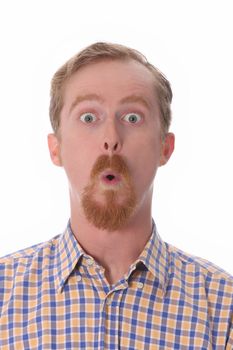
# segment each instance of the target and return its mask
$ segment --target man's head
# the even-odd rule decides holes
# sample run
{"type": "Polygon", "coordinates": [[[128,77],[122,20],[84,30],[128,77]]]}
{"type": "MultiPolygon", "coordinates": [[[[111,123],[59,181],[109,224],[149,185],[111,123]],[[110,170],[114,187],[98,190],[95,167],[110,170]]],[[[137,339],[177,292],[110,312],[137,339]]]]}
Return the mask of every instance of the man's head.
{"type": "Polygon", "coordinates": [[[87,220],[99,229],[118,230],[128,223],[139,212],[149,210],[152,195],[153,181],[158,167],[165,164],[172,153],[174,145],[174,135],[168,132],[171,119],[170,105],[172,97],[170,85],[163,75],[156,69],[138,52],[120,45],[101,43],[96,43],[85,49],[69,61],[56,72],[52,81],[51,94],[50,117],[54,133],[48,136],[48,141],[51,157],[54,164],[65,167],[70,187],[71,212],[75,213],[82,211],[87,220]]]}
{"type": "Polygon", "coordinates": [[[169,81],[165,77],[158,69],[148,62],[145,56],[136,50],[122,45],[102,42],[97,42],[84,49],[70,59],[62,66],[57,71],[54,75],[51,83],[50,100],[50,120],[54,132],[58,134],[60,123],[60,114],[64,103],[63,96],[65,84],[73,74],[83,67],[106,59],[126,61],[134,60],[140,63],[148,69],[154,77],[154,87],[158,97],[160,112],[161,123],[164,133],[168,132],[171,122],[171,110],[170,106],[172,101],[172,92],[169,81]]]}

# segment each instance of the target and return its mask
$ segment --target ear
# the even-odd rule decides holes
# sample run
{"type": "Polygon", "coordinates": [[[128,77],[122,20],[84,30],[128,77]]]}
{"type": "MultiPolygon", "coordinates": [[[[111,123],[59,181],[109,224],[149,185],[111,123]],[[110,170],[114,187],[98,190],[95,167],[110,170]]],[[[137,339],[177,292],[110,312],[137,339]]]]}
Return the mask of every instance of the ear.
{"type": "Polygon", "coordinates": [[[166,164],[171,156],[174,150],[175,144],[175,135],[172,133],[167,133],[163,139],[162,138],[161,145],[160,162],[160,166],[162,166],[166,164]]]}
{"type": "Polygon", "coordinates": [[[53,163],[54,164],[58,166],[62,166],[62,161],[60,151],[60,141],[59,141],[57,136],[56,135],[52,133],[53,134],[48,134],[47,138],[49,151],[50,152],[50,156],[53,163]]]}

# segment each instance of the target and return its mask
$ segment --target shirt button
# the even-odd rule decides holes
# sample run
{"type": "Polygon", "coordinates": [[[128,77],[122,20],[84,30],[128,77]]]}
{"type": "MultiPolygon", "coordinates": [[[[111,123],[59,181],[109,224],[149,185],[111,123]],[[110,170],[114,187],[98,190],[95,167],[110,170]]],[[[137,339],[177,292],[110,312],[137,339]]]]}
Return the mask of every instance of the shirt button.
{"type": "Polygon", "coordinates": [[[78,275],[77,277],[77,281],[80,282],[82,279],[81,275],[78,275]]]}
{"type": "Polygon", "coordinates": [[[144,285],[142,282],[138,282],[137,285],[138,288],[141,289],[145,286],[144,285]]]}
{"type": "Polygon", "coordinates": [[[106,304],[109,305],[111,304],[111,298],[109,298],[106,300],[106,304]]]}
{"type": "Polygon", "coordinates": [[[88,259],[87,262],[88,266],[92,266],[94,262],[92,259],[88,259]]]}

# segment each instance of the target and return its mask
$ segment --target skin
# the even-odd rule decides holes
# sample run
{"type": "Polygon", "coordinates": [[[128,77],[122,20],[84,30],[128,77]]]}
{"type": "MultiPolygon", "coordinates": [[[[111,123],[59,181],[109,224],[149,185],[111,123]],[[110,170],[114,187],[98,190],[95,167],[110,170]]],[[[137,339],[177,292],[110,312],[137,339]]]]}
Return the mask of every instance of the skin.
{"type": "MultiPolygon", "coordinates": [[[[71,77],[65,85],[59,135],[48,134],[48,145],[52,163],[65,169],[69,184],[71,215],[71,226],[75,236],[82,248],[89,254],[103,267],[106,278],[109,284],[114,284],[127,273],[130,266],[140,255],[151,234],[152,226],[152,217],[151,210],[154,179],[158,168],[166,164],[174,149],[174,134],[170,133],[163,135],[161,126],[158,100],[154,86],[154,77],[143,65],[133,60],[124,61],[118,60],[103,60],[83,67],[71,77]],[[127,218],[114,227],[110,226],[113,220],[107,220],[105,228],[96,225],[95,219],[88,218],[84,208],[84,192],[93,185],[88,197],[89,204],[91,199],[98,210],[102,208],[111,208],[111,203],[115,206],[112,215],[120,205],[127,203],[126,199],[135,199],[132,203],[132,209],[127,218]],[[117,159],[125,164],[127,176],[123,174],[121,183],[110,187],[102,182],[95,171],[102,156],[106,160],[117,159]],[[141,96],[147,104],[140,100],[122,101],[128,96],[141,96]],[[90,123],[86,122],[84,113],[92,113],[90,123]],[[116,196],[113,202],[113,197],[108,201],[110,195],[116,196]],[[84,101],[79,96],[88,96],[84,101]],[[133,121],[129,118],[133,112],[133,121]],[[93,99],[93,94],[99,95],[93,99]],[[112,192],[107,191],[112,188],[112,192]]],[[[111,169],[111,163],[106,162],[106,168],[111,169]]]]}

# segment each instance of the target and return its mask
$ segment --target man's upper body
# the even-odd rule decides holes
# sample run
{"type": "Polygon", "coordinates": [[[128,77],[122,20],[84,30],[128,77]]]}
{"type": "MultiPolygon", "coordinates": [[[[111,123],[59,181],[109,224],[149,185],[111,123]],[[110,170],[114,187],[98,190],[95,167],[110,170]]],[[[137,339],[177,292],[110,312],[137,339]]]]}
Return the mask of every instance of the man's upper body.
{"type": "Polygon", "coordinates": [[[89,350],[96,349],[146,349],[159,349],[210,350],[233,349],[233,278],[219,268],[204,260],[187,254],[162,241],[153,223],[151,237],[140,255],[130,267],[125,275],[112,285],[108,283],[102,266],[91,256],[84,251],[75,238],[69,222],[64,233],[45,243],[40,244],[0,259],[0,350],[6,350],[83,349],[89,350]]]}
{"type": "Polygon", "coordinates": [[[51,159],[55,165],[63,167],[68,177],[71,213],[68,227],[64,234],[48,243],[40,245],[2,260],[0,266],[1,275],[0,279],[1,311],[0,332],[1,349],[70,349],[74,348],[93,349],[230,349],[232,345],[232,280],[226,273],[199,259],[190,257],[162,242],[153,224],[151,211],[154,179],[159,167],[166,164],[173,152],[174,146],[174,135],[169,130],[171,115],[170,107],[172,96],[170,85],[166,78],[137,51],[115,44],[96,43],[85,49],[71,59],[54,74],[51,89],[50,117],[54,133],[48,134],[48,143],[51,159]]]}

